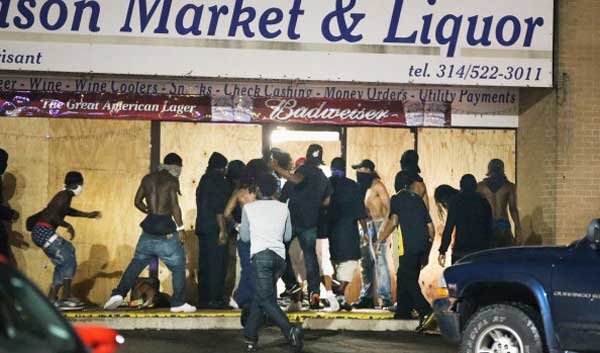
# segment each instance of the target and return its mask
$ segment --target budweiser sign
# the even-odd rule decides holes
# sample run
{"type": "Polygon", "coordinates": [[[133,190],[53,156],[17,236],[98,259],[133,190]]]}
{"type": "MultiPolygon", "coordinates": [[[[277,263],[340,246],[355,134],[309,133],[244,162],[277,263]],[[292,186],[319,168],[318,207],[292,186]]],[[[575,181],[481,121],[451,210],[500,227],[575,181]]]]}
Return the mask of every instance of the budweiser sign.
{"type": "Polygon", "coordinates": [[[398,118],[399,114],[383,108],[382,109],[361,107],[360,102],[356,107],[348,108],[340,108],[328,107],[328,101],[321,102],[317,107],[310,107],[298,104],[297,99],[269,99],[264,104],[273,111],[269,114],[269,119],[280,121],[287,121],[291,119],[333,120],[368,121],[378,122],[388,118],[398,118]]]}
{"type": "Polygon", "coordinates": [[[258,122],[316,124],[357,125],[382,126],[450,126],[450,112],[448,103],[433,107],[419,101],[404,103],[400,101],[335,100],[317,99],[271,98],[262,98],[254,101],[254,116],[253,120],[258,122]],[[439,119],[431,119],[435,116],[439,119]]]}

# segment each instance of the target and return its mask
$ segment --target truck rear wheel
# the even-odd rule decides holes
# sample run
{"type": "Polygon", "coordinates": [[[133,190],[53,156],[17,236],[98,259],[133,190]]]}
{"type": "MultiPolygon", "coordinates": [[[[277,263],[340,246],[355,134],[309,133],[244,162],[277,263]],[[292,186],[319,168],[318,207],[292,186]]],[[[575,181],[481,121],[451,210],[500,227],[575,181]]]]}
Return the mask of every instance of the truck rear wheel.
{"type": "Polygon", "coordinates": [[[532,316],[527,312],[534,312],[531,310],[523,310],[519,307],[508,304],[496,304],[481,308],[470,318],[463,333],[460,352],[464,353],[543,353],[543,341],[541,333],[542,328],[532,316]]]}

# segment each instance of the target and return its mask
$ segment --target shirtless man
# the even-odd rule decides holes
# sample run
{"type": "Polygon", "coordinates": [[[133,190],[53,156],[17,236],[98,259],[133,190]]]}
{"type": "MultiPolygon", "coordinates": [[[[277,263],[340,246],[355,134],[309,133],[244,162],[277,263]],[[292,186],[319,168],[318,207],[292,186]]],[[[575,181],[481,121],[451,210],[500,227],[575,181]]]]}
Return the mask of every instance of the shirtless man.
{"type": "Polygon", "coordinates": [[[83,308],[83,304],[76,298],[72,297],[71,288],[72,280],[76,272],[77,265],[74,247],[71,242],[63,238],[56,233],[58,227],[66,228],[72,241],[75,236],[75,231],[72,225],[64,220],[66,216],[89,218],[98,218],[102,216],[99,211],[89,212],[82,212],[70,207],[73,197],[80,195],[83,189],[83,177],[79,172],[71,171],[65,176],[64,189],[56,194],[44,210],[28,218],[27,227],[31,232],[33,242],[41,248],[55,266],[51,288],[49,294],[50,301],[55,302],[57,307],[62,310],[74,310],[83,308]],[[58,291],[63,286],[63,295],[61,301],[57,301],[58,291]]]}
{"type": "Polygon", "coordinates": [[[179,177],[182,166],[182,160],[176,153],[171,153],[166,156],[156,172],[146,175],[143,179],[135,197],[135,207],[147,215],[141,223],[142,232],[136,248],[134,256],[124,273],[117,288],[113,290],[111,297],[103,307],[107,310],[117,309],[123,302],[124,298],[131,289],[135,280],[154,257],[159,257],[172,273],[173,287],[173,296],[171,302],[171,312],[196,312],[195,307],[185,303],[185,265],[186,261],[185,252],[182,244],[185,238],[184,226],[180,207],[178,203],[179,187],[179,177]]]}
{"type": "Polygon", "coordinates": [[[377,235],[386,218],[388,217],[390,209],[390,197],[384,184],[375,170],[375,165],[371,160],[365,159],[360,163],[351,167],[357,171],[357,182],[365,193],[365,204],[369,218],[367,225],[369,230],[368,234],[363,234],[363,240],[361,248],[361,263],[363,283],[359,302],[353,305],[357,308],[373,308],[375,305],[373,285],[377,277],[377,294],[382,300],[383,308],[392,306],[390,271],[388,265],[388,253],[391,242],[377,243],[377,235]]]}
{"type": "Polygon", "coordinates": [[[505,175],[504,162],[498,159],[492,159],[488,165],[488,177],[478,184],[477,191],[488,200],[491,206],[494,220],[493,230],[494,234],[492,244],[492,248],[504,247],[521,244],[523,239],[521,237],[521,226],[517,203],[516,185],[509,181],[505,175]],[[509,211],[515,226],[515,236],[513,237],[511,226],[508,216],[509,211]]]}

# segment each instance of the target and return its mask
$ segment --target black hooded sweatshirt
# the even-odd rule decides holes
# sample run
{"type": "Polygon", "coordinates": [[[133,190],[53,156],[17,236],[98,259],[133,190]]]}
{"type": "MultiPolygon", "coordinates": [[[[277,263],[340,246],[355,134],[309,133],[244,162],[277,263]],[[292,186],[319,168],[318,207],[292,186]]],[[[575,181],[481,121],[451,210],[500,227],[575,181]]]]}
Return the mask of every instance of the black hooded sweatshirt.
{"type": "Polygon", "coordinates": [[[445,254],[450,244],[453,230],[456,226],[456,238],[453,253],[462,256],[475,252],[485,250],[490,248],[493,233],[492,229],[493,221],[492,211],[489,202],[476,192],[461,192],[453,198],[449,206],[446,224],[443,232],[441,245],[438,252],[445,254]]]}

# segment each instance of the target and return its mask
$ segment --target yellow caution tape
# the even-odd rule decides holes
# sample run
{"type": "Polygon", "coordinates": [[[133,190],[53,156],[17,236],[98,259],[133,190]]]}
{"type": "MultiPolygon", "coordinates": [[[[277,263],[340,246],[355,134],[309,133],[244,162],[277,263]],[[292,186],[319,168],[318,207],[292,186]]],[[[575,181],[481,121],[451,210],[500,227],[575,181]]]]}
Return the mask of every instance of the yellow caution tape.
{"type": "MultiPolygon", "coordinates": [[[[228,311],[200,311],[193,313],[172,313],[166,309],[155,309],[151,310],[133,310],[97,311],[89,311],[67,312],[63,314],[70,319],[86,319],[109,318],[211,318],[232,318],[240,316],[240,310],[228,311]]],[[[304,311],[306,312],[293,313],[287,314],[291,321],[300,322],[306,319],[344,319],[367,320],[381,320],[393,318],[393,313],[385,312],[375,312],[371,311],[365,312],[356,311],[331,313],[322,311],[304,311]]]]}

